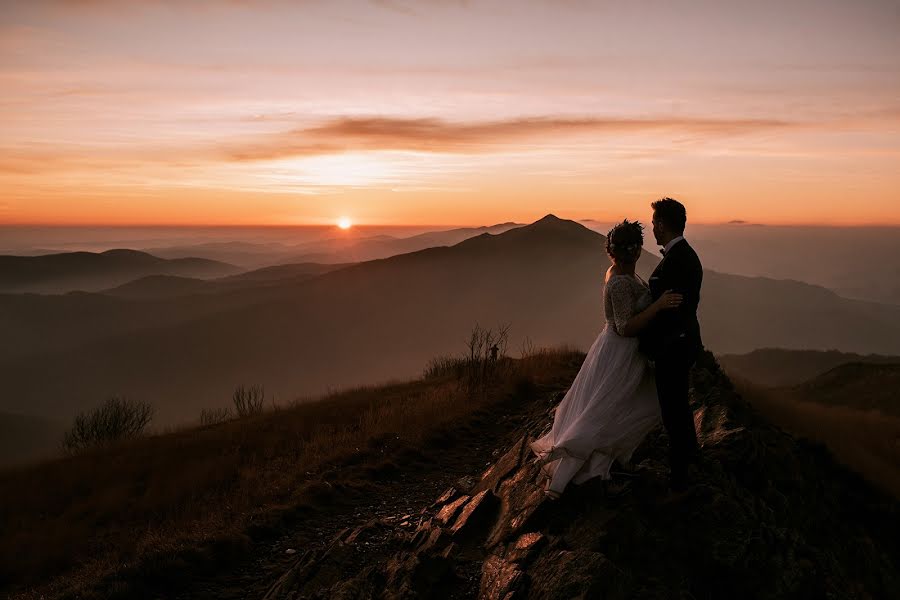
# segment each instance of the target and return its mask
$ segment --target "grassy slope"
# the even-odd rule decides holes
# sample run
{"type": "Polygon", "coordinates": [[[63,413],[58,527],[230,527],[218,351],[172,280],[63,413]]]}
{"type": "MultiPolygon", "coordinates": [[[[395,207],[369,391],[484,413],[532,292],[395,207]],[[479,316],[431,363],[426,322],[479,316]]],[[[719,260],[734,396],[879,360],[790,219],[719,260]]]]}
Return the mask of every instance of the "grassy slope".
{"type": "Polygon", "coordinates": [[[897,383],[900,376],[900,356],[862,355],[832,351],[804,351],[768,348],[741,355],[719,356],[719,362],[742,395],[769,420],[792,433],[826,444],[839,460],[863,475],[873,483],[900,497],[900,447],[896,444],[900,436],[900,400],[897,383]]]}
{"type": "Polygon", "coordinates": [[[900,418],[879,411],[865,410],[844,405],[829,405],[811,401],[806,396],[788,388],[776,389],[767,388],[732,375],[731,378],[740,394],[757,410],[770,421],[793,434],[826,444],[839,461],[861,474],[872,483],[900,498],[900,447],[896,444],[900,437],[900,418]]]}
{"type": "Polygon", "coordinates": [[[158,562],[160,557],[192,552],[204,544],[225,544],[242,539],[247,528],[283,513],[333,502],[338,489],[323,476],[327,472],[354,472],[357,481],[343,481],[340,486],[361,486],[391,475],[408,456],[441,449],[427,446],[444,427],[467,419],[480,410],[515,400],[532,384],[571,379],[581,360],[562,350],[510,362],[485,394],[468,395],[453,376],[354,390],[247,419],[147,438],[33,466],[0,472],[0,523],[5,534],[0,538],[0,586],[0,593],[55,596],[65,590],[88,589],[124,566],[158,562]]]}

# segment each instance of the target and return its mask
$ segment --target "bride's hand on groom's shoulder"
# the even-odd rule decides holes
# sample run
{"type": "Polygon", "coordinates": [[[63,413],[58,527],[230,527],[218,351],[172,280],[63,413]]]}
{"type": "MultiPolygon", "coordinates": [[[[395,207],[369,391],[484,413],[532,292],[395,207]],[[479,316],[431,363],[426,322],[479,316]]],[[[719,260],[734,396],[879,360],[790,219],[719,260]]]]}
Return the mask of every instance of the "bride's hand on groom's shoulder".
{"type": "Polygon", "coordinates": [[[672,290],[668,290],[664,293],[653,303],[652,308],[656,313],[664,310],[668,310],[676,308],[682,304],[683,300],[682,294],[677,293],[672,290]]]}

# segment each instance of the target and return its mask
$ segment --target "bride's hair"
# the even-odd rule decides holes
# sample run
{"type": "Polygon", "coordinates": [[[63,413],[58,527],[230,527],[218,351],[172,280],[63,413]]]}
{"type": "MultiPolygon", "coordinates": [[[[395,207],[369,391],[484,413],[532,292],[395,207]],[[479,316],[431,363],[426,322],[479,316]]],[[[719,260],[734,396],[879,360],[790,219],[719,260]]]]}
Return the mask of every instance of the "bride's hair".
{"type": "Polygon", "coordinates": [[[612,227],[607,234],[606,247],[607,254],[618,262],[630,263],[631,262],[636,262],[639,257],[643,244],[643,225],[638,221],[629,221],[626,219],[612,227]]]}

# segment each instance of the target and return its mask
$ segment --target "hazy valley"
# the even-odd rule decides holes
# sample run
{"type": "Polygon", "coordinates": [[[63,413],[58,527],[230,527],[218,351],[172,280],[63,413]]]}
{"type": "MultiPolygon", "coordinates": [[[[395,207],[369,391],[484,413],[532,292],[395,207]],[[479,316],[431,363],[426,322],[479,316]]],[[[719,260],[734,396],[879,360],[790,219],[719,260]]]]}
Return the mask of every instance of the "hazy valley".
{"type": "MultiPolygon", "coordinates": [[[[537,345],[569,344],[584,349],[601,328],[602,275],[608,266],[603,236],[570,221],[548,217],[533,224],[494,235],[482,234],[450,247],[439,247],[334,269],[312,265],[269,269],[229,278],[194,282],[167,278],[139,281],[104,294],[26,295],[7,294],[0,298],[7,340],[0,355],[0,373],[9,384],[3,410],[46,416],[70,415],[114,393],[149,401],[157,408],[159,424],[195,420],[201,409],[222,405],[237,384],[260,383],[281,402],[334,389],[417,374],[425,357],[456,352],[474,323],[511,325],[511,348],[519,348],[526,339],[537,345]]],[[[746,352],[760,347],[809,348],[900,354],[900,307],[844,299],[827,290],[798,282],[730,275],[707,270],[700,315],[707,347],[718,353],[746,352]]],[[[658,259],[647,253],[638,266],[645,276],[658,259]]]]}

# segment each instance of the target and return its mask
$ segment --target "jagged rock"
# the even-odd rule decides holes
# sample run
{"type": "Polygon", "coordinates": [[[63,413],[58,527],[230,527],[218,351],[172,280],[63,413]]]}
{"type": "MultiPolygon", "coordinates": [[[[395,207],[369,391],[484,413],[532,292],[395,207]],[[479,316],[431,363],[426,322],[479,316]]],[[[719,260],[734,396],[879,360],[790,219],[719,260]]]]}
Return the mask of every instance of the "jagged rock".
{"type": "Polygon", "coordinates": [[[485,600],[514,600],[523,587],[524,576],[517,564],[504,560],[501,556],[491,555],[484,562],[482,570],[482,578],[480,583],[479,598],[485,600]]]}
{"type": "Polygon", "coordinates": [[[510,547],[507,556],[507,560],[527,565],[537,554],[541,552],[548,542],[547,537],[538,532],[532,532],[521,535],[510,547]]]}
{"type": "Polygon", "coordinates": [[[446,530],[439,527],[435,527],[430,530],[428,535],[416,549],[420,553],[433,552],[438,553],[445,547],[450,544],[449,536],[446,530]]]}
{"type": "Polygon", "coordinates": [[[526,526],[532,523],[533,518],[546,500],[542,489],[534,482],[537,472],[537,468],[525,463],[512,477],[504,481],[498,493],[500,500],[500,515],[489,535],[487,541],[487,547],[491,548],[510,539],[526,526]]]}
{"type": "Polygon", "coordinates": [[[453,498],[458,495],[457,491],[454,487],[450,487],[432,504],[432,508],[440,506],[447,503],[453,498]]]}
{"type": "Polygon", "coordinates": [[[474,529],[484,531],[485,527],[490,525],[498,504],[497,498],[487,490],[483,490],[470,499],[462,509],[450,529],[451,534],[456,538],[471,537],[474,529]]]}
{"type": "Polygon", "coordinates": [[[841,469],[822,449],[797,441],[758,418],[737,395],[710,355],[703,356],[693,375],[692,403],[704,460],[690,494],[668,500],[667,436],[660,430],[650,434],[634,456],[635,467],[612,484],[595,479],[567,489],[559,501],[545,500],[528,443],[549,424],[541,404],[522,424],[522,437],[496,460],[469,491],[451,487],[422,512],[416,527],[373,521],[359,528],[342,531],[324,551],[305,553],[266,597],[270,599],[321,598],[463,598],[476,596],[501,600],[524,598],[747,598],[900,598],[900,579],[894,566],[900,562],[900,522],[896,505],[841,469]],[[383,558],[373,564],[359,545],[381,543],[383,558]]]}
{"type": "Polygon", "coordinates": [[[527,437],[524,437],[518,442],[490,467],[488,468],[472,491],[473,494],[484,490],[490,490],[496,493],[497,490],[504,479],[521,466],[523,458],[527,445],[527,437]]]}
{"type": "Polygon", "coordinates": [[[465,503],[469,500],[470,496],[463,495],[442,507],[435,517],[435,520],[444,525],[448,524],[451,520],[455,518],[465,503]]]}

